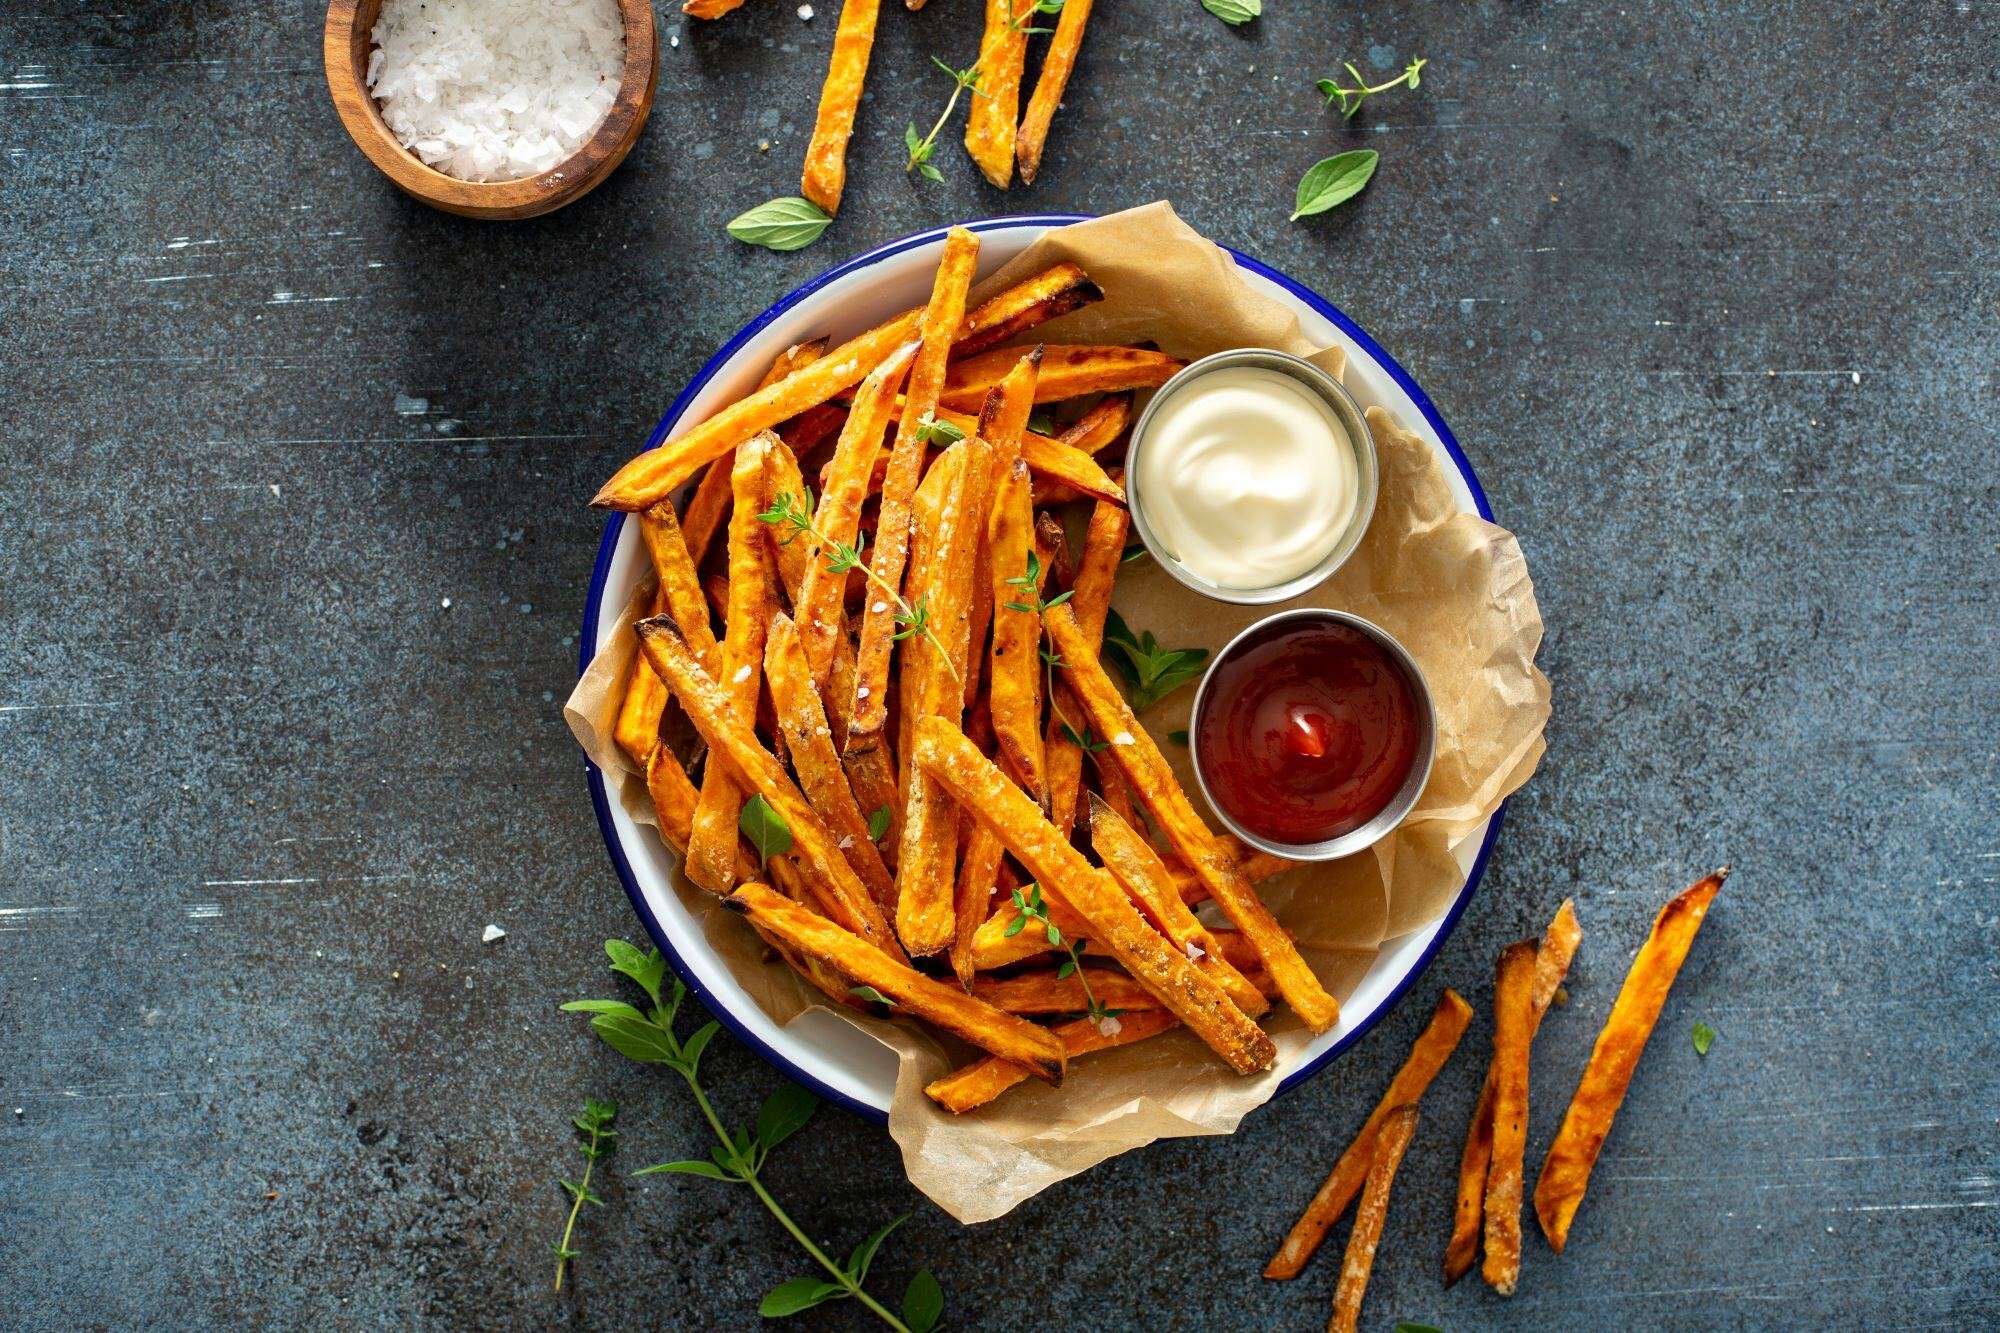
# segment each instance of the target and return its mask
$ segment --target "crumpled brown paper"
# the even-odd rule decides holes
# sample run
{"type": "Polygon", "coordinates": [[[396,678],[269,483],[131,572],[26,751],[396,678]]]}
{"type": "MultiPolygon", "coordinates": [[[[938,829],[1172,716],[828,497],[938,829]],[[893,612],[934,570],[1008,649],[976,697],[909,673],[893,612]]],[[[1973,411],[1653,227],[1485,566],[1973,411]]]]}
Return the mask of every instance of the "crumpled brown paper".
{"type": "MultiPolygon", "coordinates": [[[[1380,498],[1368,535],[1349,561],[1321,587],[1286,606],[1325,604],[1381,624],[1411,651],[1434,693],[1439,731],[1435,766],[1422,800],[1401,828],[1371,850],[1338,862],[1300,869],[1263,886],[1264,897],[1333,995],[1347,1000],[1382,942],[1434,922],[1464,884],[1455,849],[1534,771],[1550,706],[1547,681],[1533,664],[1543,628],[1522,554],[1511,533],[1456,509],[1443,465],[1431,448],[1377,407],[1367,413],[1381,460],[1380,498]]],[[[899,1072],[889,1120],[911,1182],[961,1222],[988,1221],[1058,1180],[1161,1137],[1231,1133],[1246,1113],[1269,1099],[1312,1035],[1282,1007],[1268,1026],[1279,1052],[1275,1070],[1248,1078],[1233,1075],[1185,1030],[1087,1057],[1058,1090],[1030,1080],[978,1112],[956,1118],[932,1105],[921,1089],[969,1053],[909,1023],[840,1015],[898,1052],[899,1072]]],[[[1080,263],[1105,292],[1105,299],[1038,332],[1053,342],[1148,342],[1189,359],[1235,346],[1268,346],[1306,356],[1339,375],[1343,349],[1314,347],[1286,308],[1246,285],[1233,261],[1160,203],[1053,231],[982,283],[976,297],[1066,257],[1080,263]]],[[[621,683],[633,653],[637,599],[581,680],[564,709],[573,730],[634,818],[655,824],[643,782],[611,741],[621,683]]],[[[1199,599],[1147,560],[1123,570],[1113,603],[1135,631],[1150,629],[1168,645],[1218,647],[1242,627],[1280,607],[1234,607],[1199,599]]],[[[676,875],[675,890],[702,921],[711,945],[772,1018],[785,1023],[825,1003],[781,962],[766,961],[761,943],[743,923],[676,875]]],[[[1185,725],[1194,690],[1187,687],[1142,719],[1156,737],[1185,725]]],[[[1184,748],[1163,746],[1197,805],[1201,800],[1184,748]]]]}

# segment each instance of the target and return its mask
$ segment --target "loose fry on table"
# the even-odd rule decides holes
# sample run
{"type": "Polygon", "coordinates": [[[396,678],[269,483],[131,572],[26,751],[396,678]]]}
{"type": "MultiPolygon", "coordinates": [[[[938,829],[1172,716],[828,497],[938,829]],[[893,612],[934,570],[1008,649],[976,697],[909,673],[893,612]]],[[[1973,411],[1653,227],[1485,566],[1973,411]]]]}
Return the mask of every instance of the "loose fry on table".
{"type": "Polygon", "coordinates": [[[1521,1260],[1522,1167],[1527,1122],[1532,999],[1536,946],[1531,940],[1507,945],[1497,964],[1494,1006],[1494,1034],[1491,1073],[1495,1088],[1493,1139],[1484,1200],[1484,1259],[1481,1276],[1501,1295],[1512,1295],[1517,1286],[1521,1260]]]}
{"type": "MultiPolygon", "coordinates": [[[[915,730],[928,721],[947,725],[955,734],[963,714],[963,680],[967,669],[970,602],[978,595],[971,578],[991,477],[991,452],[983,442],[972,437],[950,447],[932,470],[956,468],[957,476],[942,492],[928,577],[918,594],[928,616],[930,632],[911,637],[904,655],[904,680],[914,682],[914,709],[903,718],[915,730]]],[[[907,775],[903,829],[898,849],[896,929],[904,945],[914,956],[935,953],[948,948],[957,934],[954,904],[958,812],[937,780],[911,764],[907,775]]]]}
{"type": "Polygon", "coordinates": [[[737,771],[749,787],[755,789],[787,824],[794,839],[794,854],[812,892],[830,919],[894,956],[903,957],[884,914],[839,852],[836,839],[774,756],[761,745],[747,720],[736,717],[727,692],[703,671],[672,620],[660,617],[637,623],[642,648],[709,747],[709,763],[723,762],[737,771]]]}
{"type": "Polygon", "coordinates": [[[952,336],[962,322],[965,299],[977,260],[978,240],[963,228],[953,228],[947,236],[931,299],[920,321],[922,344],[911,366],[897,433],[885,477],[874,546],[868,561],[868,588],[858,651],[855,695],[845,753],[850,768],[865,766],[871,774],[861,785],[874,787],[895,777],[884,753],[890,662],[898,630],[896,597],[903,586],[910,541],[912,511],[926,451],[923,426],[934,408],[952,336]]]}
{"type": "Polygon", "coordinates": [[[706,20],[718,19],[740,7],[746,0],[684,0],[681,11],[689,17],[706,20]]]}
{"type": "Polygon", "coordinates": [[[723,901],[800,952],[815,957],[859,985],[870,986],[909,1013],[919,1016],[1054,1085],[1061,1083],[1065,1061],[1064,1042],[1051,1031],[991,1007],[952,986],[934,980],[853,933],[795,903],[764,885],[748,882],[723,901]]]}
{"type": "Polygon", "coordinates": [[[1088,937],[1104,944],[1118,961],[1239,1073],[1268,1069],[1276,1054],[1270,1038],[1235,1006],[1221,988],[1191,965],[1186,957],[1149,926],[1108,873],[1092,866],[1049,825],[1032,802],[959,732],[940,719],[930,717],[920,726],[914,763],[939,781],[956,801],[993,832],[1039,882],[1047,899],[1058,900],[1087,922],[1088,937]]]}
{"type": "Polygon", "coordinates": [[[880,0],[845,0],[835,33],[828,71],[823,85],[815,127],[805,155],[801,195],[831,215],[838,213],[846,175],[845,154],[854,126],[876,30],[880,0]]]}
{"type": "Polygon", "coordinates": [[[1268,1011],[1269,1005],[1261,993],[1221,955],[1213,937],[1175,892],[1159,855],[1130,824],[1102,800],[1093,796],[1091,806],[1091,845],[1106,868],[1123,885],[1152,924],[1224,990],[1245,1014],[1254,1018],[1268,1011]]]}
{"type": "Polygon", "coordinates": [[[1375,1141],[1387,1119],[1401,1106],[1416,1104],[1458,1044],[1474,1012],[1454,990],[1444,990],[1429,1021],[1371,1115],[1335,1165],[1264,1270],[1266,1279],[1290,1279],[1299,1273],[1362,1186],[1373,1157],[1375,1141]]]}
{"type": "MultiPolygon", "coordinates": [[[[1149,1039],[1179,1025],[1171,1013],[1157,1011],[1129,1013],[1099,1024],[1085,1017],[1058,1024],[1047,1030],[1057,1037],[1069,1058],[1149,1039]]],[[[929,1084],[924,1091],[939,1105],[955,1114],[964,1114],[986,1104],[1028,1077],[1028,1071],[1003,1059],[988,1057],[966,1066],[929,1084]]]]}
{"type": "Polygon", "coordinates": [[[894,880],[869,834],[866,816],[859,807],[832,744],[829,727],[793,622],[781,613],[772,614],[765,649],[765,672],[780,727],[788,744],[792,765],[809,803],[838,838],[837,848],[886,912],[894,900],[894,880]]]}
{"type": "Polygon", "coordinates": [[[1108,967],[1087,967],[1060,978],[1054,970],[1041,968],[1002,978],[978,978],[970,988],[972,995],[998,1008],[1017,1015],[1078,1014],[1087,1012],[1092,995],[1105,1008],[1126,1012],[1162,1010],[1160,1000],[1127,974],[1108,967]]]}
{"type": "Polygon", "coordinates": [[[847,571],[829,569],[835,548],[855,545],[872,466],[881,446],[899,389],[919,346],[914,339],[893,353],[863,381],[835,447],[814,514],[814,535],[800,539],[808,544],[810,559],[795,607],[797,623],[817,686],[825,696],[830,682],[835,642],[845,636],[844,596],[848,580],[847,571]]]}
{"type": "MultiPolygon", "coordinates": [[[[766,450],[777,442],[766,432],[739,446],[732,469],[733,505],[729,530],[730,581],[721,656],[721,680],[735,716],[747,727],[752,726],[761,692],[760,668],[767,623],[776,606],[762,524],[758,519],[766,450]]],[[[704,767],[701,791],[684,871],[691,881],[713,892],[725,894],[734,882],[734,856],[744,795],[727,766],[710,763],[704,767]]]]}
{"type": "MultiPolygon", "coordinates": [[[[1469,1271],[1477,1253],[1481,1229],[1486,1178],[1491,1158],[1495,1091],[1493,1070],[1489,1068],[1462,1153],[1453,1233],[1447,1247],[1444,1265],[1445,1284],[1449,1286],[1469,1271]]],[[[1562,981],[1582,937],[1572,902],[1565,899],[1546,931],[1537,951],[1531,999],[1530,1030],[1531,1040],[1562,981]]]]}
{"type": "Polygon", "coordinates": [[[1035,0],[985,0],[985,29],[978,58],[979,81],[968,117],[964,140],[969,155],[989,182],[1003,191],[1010,185],[1014,163],[1020,87],[1024,72],[1028,33],[1035,11],[1035,0]]]}
{"type": "Polygon", "coordinates": [[[1034,328],[1104,298],[1102,292],[1075,263],[1066,260],[988,299],[969,313],[951,353],[955,358],[971,356],[1013,340],[1034,328]]]}
{"type": "Polygon", "coordinates": [[[1346,1249],[1328,1333],[1356,1333],[1366,1287],[1383,1228],[1393,1179],[1414,1133],[1418,1117],[1416,1105],[1405,1105],[1390,1113],[1377,1136],[1364,1191],[1346,1249]]]}
{"type": "Polygon", "coordinates": [[[1730,872],[1726,865],[1681,893],[1663,907],[1631,967],[1541,1169],[1534,1196],[1536,1214],[1552,1248],[1560,1255],[1594,1165],[1667,995],[1711,903],[1730,872]]]}
{"type": "Polygon", "coordinates": [[[1061,102],[1078,54],[1093,0],[1066,0],[1049,44],[1045,51],[1040,72],[1017,134],[1016,157],[1023,184],[1032,183],[1038,173],[1047,135],[1055,113],[1061,102]]]}
{"type": "Polygon", "coordinates": [[[1327,1030],[1338,1018],[1338,1003],[1322,987],[1293,944],[1194,809],[1159,750],[1110,679],[1070,605],[1052,607],[1044,621],[1064,664],[1062,675],[1098,736],[1110,742],[1108,751],[1127,773],[1138,799],[1148,808],[1178,855],[1203,880],[1216,904],[1254,947],[1292,1009],[1315,1033],[1327,1030]]]}
{"type": "MultiPolygon", "coordinates": [[[[1057,402],[1094,392],[1158,387],[1187,363],[1161,352],[1127,346],[1053,345],[1046,346],[1036,389],[1037,403],[1057,402]]],[[[939,401],[955,410],[972,410],[1011,367],[1018,353],[1006,347],[953,362],[939,401]]]]}

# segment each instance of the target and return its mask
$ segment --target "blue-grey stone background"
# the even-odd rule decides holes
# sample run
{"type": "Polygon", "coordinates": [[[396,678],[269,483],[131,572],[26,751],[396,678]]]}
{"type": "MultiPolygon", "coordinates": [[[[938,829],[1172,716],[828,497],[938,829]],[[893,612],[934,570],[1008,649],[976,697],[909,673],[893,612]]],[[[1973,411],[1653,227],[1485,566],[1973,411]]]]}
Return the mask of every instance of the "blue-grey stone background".
{"type": "MultiPolygon", "coordinates": [[[[760,0],[709,26],[664,9],[658,107],[632,158],[591,198],[536,222],[474,225],[405,200],[351,146],[325,95],[318,7],[303,0],[0,3],[0,1323],[10,1327],[750,1327],[761,1292],[805,1264],[750,1198],[712,1181],[608,1173],[568,1292],[548,1289],[580,1099],[620,1100],[623,1168],[702,1151],[704,1131],[679,1081],[613,1056],[556,1003],[607,989],[598,943],[637,928],[608,863],[558,704],[574,678],[581,604],[602,524],[585,501],[728,334],[801,279],[868,246],[956,218],[1172,200],[1194,226],[1316,284],[1416,372],[1454,428],[1537,578],[1555,698],[1546,762],[1511,808],[1483,888],[1411,999],[1325,1074],[1219,1139],[1156,1144],[1052,1189],[994,1224],[964,1229],[910,1190],[883,1131],[830,1108],[773,1160],[771,1182],[809,1230],[842,1251],[896,1212],[914,1212],[876,1264],[886,1294],[930,1265],[957,1327],[1303,1328],[1326,1319],[1341,1236],[1295,1283],[1264,1283],[1259,1268],[1450,983],[1483,1014],[1426,1101],[1368,1294],[1367,1327],[1984,1327],[2000,1316],[2000,1072],[1994,1022],[2000,914],[2000,527],[1996,485],[2000,9],[1987,0],[1881,5],[1267,0],[1261,21],[1229,30],[1190,0],[1102,0],[1038,184],[1000,196],[946,142],[943,186],[905,180],[900,141],[949,91],[929,57],[969,63],[980,21],[974,0],[886,7],[841,219],[813,249],[783,257],[731,243],[724,221],[795,184],[836,6],[760,0]],[[1458,1148],[1481,1076],[1494,955],[1574,895],[1587,935],[1569,990],[1535,1046],[1530,1168],[1539,1162],[1636,944],[1663,898],[1721,861],[1738,867],[1680,976],[1560,1260],[1530,1231],[1519,1295],[1438,1283],[1458,1148]],[[1330,216],[1288,224],[1293,183],[1315,159],[1360,144],[1383,153],[1367,193],[1330,216]],[[1427,77],[1342,124],[1312,89],[1344,57],[1383,77],[1421,54],[1427,77]],[[1698,1019],[1720,1033],[1703,1060],[1687,1036],[1698,1019]]],[[[726,1037],[705,1065],[725,1114],[745,1117],[779,1076],[726,1037]]],[[[857,1310],[827,1307],[811,1327],[864,1328],[857,1310]]]]}

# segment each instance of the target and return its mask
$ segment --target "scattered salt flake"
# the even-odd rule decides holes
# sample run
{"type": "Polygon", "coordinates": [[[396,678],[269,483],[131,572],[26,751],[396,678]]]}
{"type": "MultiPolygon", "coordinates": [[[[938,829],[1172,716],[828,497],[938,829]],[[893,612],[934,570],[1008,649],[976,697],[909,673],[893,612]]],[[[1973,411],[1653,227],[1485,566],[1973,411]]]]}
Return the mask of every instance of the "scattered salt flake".
{"type": "Polygon", "coordinates": [[[851,835],[843,835],[837,845],[837,849],[844,852],[850,849],[853,845],[853,839],[851,835]]]}
{"type": "Polygon", "coordinates": [[[1130,746],[1135,744],[1135,737],[1128,731],[1121,731],[1112,738],[1112,744],[1123,746],[1130,746]]]}
{"type": "Polygon", "coordinates": [[[1184,950],[1190,962],[1195,962],[1204,956],[1205,951],[1199,944],[1192,940],[1187,940],[1184,945],[1184,950]]]}
{"type": "Polygon", "coordinates": [[[797,14],[800,19],[806,21],[810,21],[814,16],[814,10],[812,5],[808,4],[801,4],[797,9],[797,14]]]}
{"type": "Polygon", "coordinates": [[[870,611],[877,614],[885,613],[888,608],[886,601],[877,601],[871,605],[870,611]]]}
{"type": "Polygon", "coordinates": [[[268,488],[271,494],[275,497],[281,497],[281,488],[279,484],[271,483],[268,488]]]}
{"type": "Polygon", "coordinates": [[[740,684],[748,680],[752,673],[752,667],[746,663],[738,668],[732,678],[733,682],[740,684]]]}
{"type": "Polygon", "coordinates": [[[452,602],[451,598],[447,597],[442,597],[440,603],[441,609],[450,609],[452,602]]]}
{"type": "Polygon", "coordinates": [[[1108,1038],[1116,1035],[1123,1029],[1118,1017],[1106,1016],[1096,1021],[1096,1026],[1101,1035],[1108,1038]]]}
{"type": "Polygon", "coordinates": [[[865,698],[869,696],[870,692],[869,687],[863,686],[857,688],[857,698],[865,698]]]}
{"type": "Polygon", "coordinates": [[[482,933],[482,943],[490,944],[505,937],[506,932],[496,924],[488,924],[482,933]]]}
{"type": "Polygon", "coordinates": [[[1856,371],[1851,373],[1851,382],[1857,385],[1861,383],[1861,376],[1860,372],[1856,371]]]}

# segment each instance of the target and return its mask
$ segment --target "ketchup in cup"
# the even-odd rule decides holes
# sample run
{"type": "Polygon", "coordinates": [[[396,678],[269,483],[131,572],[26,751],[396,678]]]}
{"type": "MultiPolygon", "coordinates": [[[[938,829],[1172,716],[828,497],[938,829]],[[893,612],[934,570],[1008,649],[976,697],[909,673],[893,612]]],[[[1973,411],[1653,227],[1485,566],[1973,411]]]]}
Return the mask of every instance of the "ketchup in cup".
{"type": "Polygon", "coordinates": [[[1398,660],[1361,629],[1330,619],[1284,617],[1254,630],[1234,644],[1211,669],[1195,720],[1198,764],[1208,797],[1243,831],[1287,848],[1322,843],[1359,829],[1397,801],[1424,745],[1420,691],[1398,660]]]}

